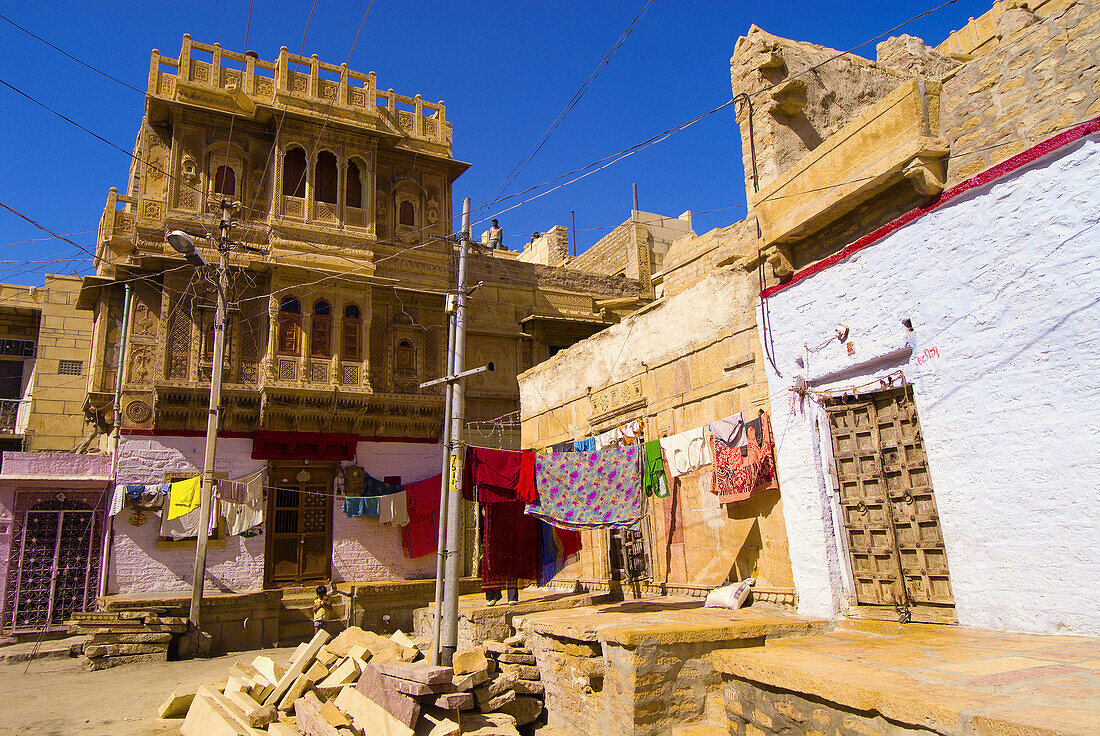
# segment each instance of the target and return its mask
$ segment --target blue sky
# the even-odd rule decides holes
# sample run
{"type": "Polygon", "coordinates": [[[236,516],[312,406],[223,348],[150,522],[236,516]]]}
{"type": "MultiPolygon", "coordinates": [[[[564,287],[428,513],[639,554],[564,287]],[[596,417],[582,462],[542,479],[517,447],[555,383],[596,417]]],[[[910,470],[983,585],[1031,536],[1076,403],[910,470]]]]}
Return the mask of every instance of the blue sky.
{"type": "MultiPolygon", "coordinates": [[[[490,199],[642,8],[646,2],[428,2],[375,0],[348,66],[377,73],[379,88],[445,101],[454,129],[454,155],[473,165],[454,185],[455,212],[466,195],[477,205],[490,199]]],[[[508,190],[513,193],[624,149],[689,120],[730,99],[729,61],[735,42],[753,23],[775,34],[841,49],[852,48],[941,2],[822,1],[678,2],[656,0],[578,103],[508,190]]],[[[638,183],[641,209],[673,216],[692,209],[698,233],[742,219],[744,196],[739,137],[731,107],[598,173],[500,216],[510,247],[519,249],[532,232],[568,224],[575,209],[578,250],[583,250],[630,214],[632,181],[638,183]]],[[[0,201],[90,250],[109,186],[124,190],[130,158],[0,86],[0,201]]],[[[140,89],[145,89],[151,48],[176,57],[183,33],[233,50],[244,50],[248,1],[216,2],[8,3],[0,13],[75,56],[140,89]]],[[[126,150],[130,151],[143,109],[143,96],[79,65],[0,20],[0,77],[126,150]]],[[[301,0],[297,2],[254,2],[247,47],[272,60],[283,45],[300,52],[307,20],[312,12],[303,52],[337,64],[347,59],[367,3],[301,0]]],[[[0,209],[0,283],[40,284],[43,272],[89,272],[88,256],[0,209]]],[[[990,7],[990,0],[959,0],[902,30],[935,43],[990,7]]],[[[874,58],[873,43],[855,53],[874,58]]]]}

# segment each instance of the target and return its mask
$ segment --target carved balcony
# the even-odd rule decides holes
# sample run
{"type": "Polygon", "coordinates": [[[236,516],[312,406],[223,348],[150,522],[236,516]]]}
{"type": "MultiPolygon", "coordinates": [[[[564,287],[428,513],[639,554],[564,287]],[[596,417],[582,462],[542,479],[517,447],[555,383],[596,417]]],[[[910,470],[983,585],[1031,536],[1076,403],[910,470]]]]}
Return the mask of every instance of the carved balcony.
{"type": "Polygon", "coordinates": [[[944,157],[949,153],[949,143],[938,136],[940,84],[914,78],[903,84],[832,135],[775,180],[751,196],[752,208],[757,217],[765,245],[787,243],[804,238],[843,216],[868,199],[905,180],[923,195],[935,195],[942,191],[944,184],[944,157]]]}

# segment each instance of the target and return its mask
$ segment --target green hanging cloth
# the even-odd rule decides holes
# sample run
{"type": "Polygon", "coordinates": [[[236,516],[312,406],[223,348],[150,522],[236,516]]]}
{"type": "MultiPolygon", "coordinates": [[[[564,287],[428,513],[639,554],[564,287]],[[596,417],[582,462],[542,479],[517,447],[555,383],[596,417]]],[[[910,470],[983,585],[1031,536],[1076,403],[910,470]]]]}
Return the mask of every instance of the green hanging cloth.
{"type": "Polygon", "coordinates": [[[659,440],[652,440],[644,443],[642,485],[646,496],[655,496],[659,498],[669,497],[669,490],[664,468],[659,440]]]}

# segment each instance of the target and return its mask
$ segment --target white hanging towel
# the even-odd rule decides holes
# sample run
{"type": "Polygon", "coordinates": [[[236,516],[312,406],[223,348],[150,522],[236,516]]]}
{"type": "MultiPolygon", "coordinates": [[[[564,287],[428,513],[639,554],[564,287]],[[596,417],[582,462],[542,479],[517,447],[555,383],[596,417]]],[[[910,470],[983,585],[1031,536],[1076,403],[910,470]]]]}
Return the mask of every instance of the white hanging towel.
{"type": "Polygon", "coordinates": [[[697,470],[704,466],[711,464],[710,450],[704,434],[704,427],[700,427],[663,438],[659,440],[662,451],[667,461],[666,472],[674,478],[697,470]]]}
{"type": "Polygon", "coordinates": [[[406,493],[403,489],[400,493],[389,494],[379,497],[379,522],[396,526],[406,526],[410,520],[407,511],[407,502],[406,493]]]}

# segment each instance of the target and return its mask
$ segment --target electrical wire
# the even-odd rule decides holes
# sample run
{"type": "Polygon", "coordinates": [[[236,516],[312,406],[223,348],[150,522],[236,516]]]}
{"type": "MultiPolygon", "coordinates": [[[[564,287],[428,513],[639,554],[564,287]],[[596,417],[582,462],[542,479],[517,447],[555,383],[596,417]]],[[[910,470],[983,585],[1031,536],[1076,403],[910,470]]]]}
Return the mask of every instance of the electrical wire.
{"type": "Polygon", "coordinates": [[[539,152],[565,117],[577,104],[586,91],[588,87],[595,79],[630,35],[634,28],[652,5],[655,0],[648,0],[644,5],[609,51],[604,56],[596,67],[584,81],[566,105],[558,114],[534,146],[513,168],[506,177],[503,183],[492,196],[492,201],[480,206],[482,208],[492,207],[499,201],[499,197],[503,194],[523,169],[539,152]]]}

